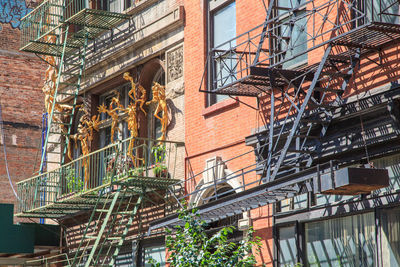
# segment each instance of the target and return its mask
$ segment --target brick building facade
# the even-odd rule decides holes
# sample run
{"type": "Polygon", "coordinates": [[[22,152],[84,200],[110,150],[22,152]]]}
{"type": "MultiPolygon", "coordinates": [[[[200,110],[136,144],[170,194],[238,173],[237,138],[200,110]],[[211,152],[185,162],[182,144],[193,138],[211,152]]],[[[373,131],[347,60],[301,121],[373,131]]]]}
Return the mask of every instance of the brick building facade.
{"type": "MultiPolygon", "coordinates": [[[[227,97],[216,103],[210,103],[210,95],[199,91],[200,86],[205,86],[207,77],[203,77],[207,55],[212,36],[212,14],[232,3],[236,3],[236,23],[235,36],[252,29],[256,25],[262,23],[265,17],[262,1],[240,1],[185,1],[186,16],[185,37],[185,95],[186,99],[185,108],[185,123],[186,127],[185,140],[187,152],[187,164],[191,167],[190,171],[196,174],[201,173],[211,166],[206,164],[210,159],[217,158],[222,161],[229,160],[237,156],[247,153],[238,159],[226,163],[226,168],[233,173],[248,165],[254,164],[254,153],[248,153],[251,149],[245,143],[245,137],[251,134],[253,130],[264,124],[258,111],[252,109],[257,106],[256,98],[247,97],[227,97]],[[209,10],[213,2],[217,5],[216,10],[209,10]]],[[[272,231],[272,216],[270,207],[263,207],[251,211],[250,216],[253,226],[256,231],[255,235],[262,237],[262,257],[258,259],[260,263],[271,264],[273,248],[272,231]]],[[[246,175],[246,181],[256,180],[257,178],[255,174],[246,175]]],[[[200,175],[196,179],[196,183],[200,183],[204,176],[200,175]]],[[[235,178],[236,182],[241,183],[241,178],[235,178]]]]}
{"type": "Polygon", "coordinates": [[[16,182],[20,181],[32,176],[34,172],[38,172],[41,137],[42,112],[44,111],[42,89],[45,66],[41,60],[34,55],[27,53],[19,52],[20,42],[20,16],[26,14],[30,9],[26,5],[25,1],[15,1],[15,3],[9,3],[5,4],[0,7],[1,14],[0,35],[0,100],[3,118],[3,127],[5,140],[0,140],[2,148],[0,154],[0,189],[1,187],[0,200],[1,203],[11,203],[16,204],[17,200],[13,193],[7,176],[3,146],[6,146],[7,159],[10,176],[14,186],[16,182]],[[12,10],[16,10],[20,10],[20,14],[13,14],[12,10]]]}
{"type": "Polygon", "coordinates": [[[358,266],[398,266],[400,261],[398,253],[393,251],[399,236],[388,230],[391,226],[400,229],[394,222],[398,215],[397,201],[398,175],[398,133],[399,113],[398,92],[398,60],[395,55],[398,50],[398,2],[392,1],[331,1],[235,1],[211,0],[186,3],[185,46],[186,138],[188,175],[187,188],[205,220],[216,221],[234,214],[240,218],[229,222],[245,230],[242,224],[252,225],[263,241],[260,262],[272,266],[338,266],[342,263],[358,266]],[[381,180],[383,184],[363,190],[363,184],[339,186],[338,174],[360,166],[366,166],[369,179],[381,180]],[[371,166],[389,174],[381,178],[371,166]]]}

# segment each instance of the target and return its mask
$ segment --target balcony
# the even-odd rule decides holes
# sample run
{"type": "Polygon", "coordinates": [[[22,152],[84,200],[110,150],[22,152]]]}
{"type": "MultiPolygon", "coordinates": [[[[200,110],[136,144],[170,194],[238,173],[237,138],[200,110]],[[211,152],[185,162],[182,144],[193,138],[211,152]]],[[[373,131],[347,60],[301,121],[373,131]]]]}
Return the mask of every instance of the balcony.
{"type": "Polygon", "coordinates": [[[131,138],[115,143],[65,164],[59,168],[17,183],[18,196],[20,197],[16,212],[18,217],[43,218],[51,218],[58,219],[68,215],[72,215],[83,210],[89,210],[93,208],[101,195],[112,194],[120,186],[128,186],[133,194],[145,188],[147,193],[154,202],[167,200],[166,189],[184,178],[178,167],[179,160],[184,154],[184,143],[136,138],[132,153],[128,151],[131,138]]]}
{"type": "MultiPolygon", "coordinates": [[[[335,47],[328,57],[328,62],[348,64],[349,58],[355,54],[358,48],[362,56],[379,51],[384,47],[400,42],[399,5],[395,0],[382,1],[366,0],[353,0],[349,1],[337,0],[330,0],[317,3],[309,0],[298,6],[290,6],[286,7],[272,5],[271,16],[266,18],[264,23],[210,50],[207,62],[207,68],[209,80],[208,89],[204,92],[219,94],[257,97],[275,88],[282,89],[290,82],[295,83],[302,79],[311,81],[318,66],[318,60],[312,61],[303,56],[313,51],[322,57],[322,53],[315,50],[331,45],[335,47]]],[[[337,71],[334,65],[330,63],[324,67],[323,73],[330,74],[337,71]]]]}
{"type": "Polygon", "coordinates": [[[97,1],[79,0],[47,0],[40,5],[27,15],[21,21],[21,50],[23,51],[47,55],[60,56],[62,53],[64,38],[67,36],[65,52],[69,52],[82,46],[82,39],[87,37],[93,39],[105,31],[112,29],[125,20],[129,19],[130,15],[102,10],[100,6],[97,6],[97,1]],[[67,25],[73,25],[73,27],[65,30],[67,25]]]}

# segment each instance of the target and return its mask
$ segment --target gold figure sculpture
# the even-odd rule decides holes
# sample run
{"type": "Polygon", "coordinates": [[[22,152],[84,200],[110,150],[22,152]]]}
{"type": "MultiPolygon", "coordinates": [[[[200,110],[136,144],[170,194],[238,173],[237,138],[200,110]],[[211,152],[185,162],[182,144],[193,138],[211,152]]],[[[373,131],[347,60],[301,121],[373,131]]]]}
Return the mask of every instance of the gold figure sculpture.
{"type": "Polygon", "coordinates": [[[101,113],[106,113],[110,116],[112,120],[111,129],[111,143],[114,143],[115,139],[114,135],[115,131],[120,132],[120,128],[119,130],[118,125],[119,118],[118,111],[123,109],[123,107],[120,102],[119,97],[119,93],[116,91],[114,91],[115,95],[115,97],[113,97],[108,110],[104,104],[103,104],[98,107],[98,112],[101,113]],[[116,107],[113,106],[115,105],[116,107]]]}
{"type": "Polygon", "coordinates": [[[135,102],[135,106],[138,103],[140,103],[140,108],[145,115],[147,115],[147,114],[143,107],[146,101],[147,95],[145,88],[139,84],[136,87],[136,85],[133,80],[133,79],[128,72],[126,72],[123,74],[123,78],[126,80],[131,82],[131,89],[128,94],[131,99],[135,102]],[[139,99],[137,96],[136,89],[139,89],[141,96],[139,99]]]}
{"type": "MultiPolygon", "coordinates": [[[[44,100],[46,112],[47,112],[49,117],[52,112],[53,104],[55,100],[54,96],[56,89],[56,84],[57,80],[58,72],[56,68],[56,59],[52,56],[45,56],[44,59],[49,65],[45,72],[44,85],[42,88],[42,92],[43,92],[45,96],[45,100],[44,100]]],[[[69,105],[54,103],[54,109],[61,113],[72,113],[73,107],[69,105]]],[[[68,132],[64,125],[62,125],[63,119],[67,119],[60,115],[53,114],[53,120],[58,123],[60,127],[62,132],[68,132]]],[[[51,43],[56,43],[56,35],[48,35],[44,38],[46,38],[46,42],[51,43]]],[[[79,108],[79,105],[75,106],[79,108]]],[[[70,115],[66,115],[67,117],[70,115]]]]}
{"type": "MultiPolygon", "coordinates": [[[[84,112],[79,121],[77,132],[69,138],[75,142],[75,148],[77,149],[78,140],[81,145],[82,155],[85,157],[82,161],[82,164],[84,168],[84,182],[85,188],[89,188],[89,159],[84,156],[88,155],[90,152],[90,143],[93,139],[94,130],[98,131],[100,123],[100,115],[95,115],[90,119],[89,113],[86,109],[82,108],[80,110],[84,112]]],[[[71,148],[71,140],[68,145],[68,156],[72,161],[71,148]]]]}
{"type": "Polygon", "coordinates": [[[157,103],[157,106],[154,112],[154,116],[161,121],[161,128],[162,136],[158,139],[162,141],[166,140],[166,134],[168,123],[168,109],[166,101],[165,86],[163,86],[156,82],[155,81],[152,88],[153,96],[153,97],[151,101],[146,102],[146,105],[150,105],[152,103],[157,103]],[[157,114],[162,111],[161,117],[157,114]]]}
{"type": "Polygon", "coordinates": [[[127,154],[132,160],[134,167],[137,167],[137,160],[145,160],[142,158],[136,157],[133,155],[133,151],[135,140],[138,136],[138,131],[139,127],[138,125],[137,114],[136,103],[132,103],[123,111],[128,113],[128,117],[125,119],[127,123],[128,130],[130,131],[130,135],[131,137],[128,149],[127,154]]]}

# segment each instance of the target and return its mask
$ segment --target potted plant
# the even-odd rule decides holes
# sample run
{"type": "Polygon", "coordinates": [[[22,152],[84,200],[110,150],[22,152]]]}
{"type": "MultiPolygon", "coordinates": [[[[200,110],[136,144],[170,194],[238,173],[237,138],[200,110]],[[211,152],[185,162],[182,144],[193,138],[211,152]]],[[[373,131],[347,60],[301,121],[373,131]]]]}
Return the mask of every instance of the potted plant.
{"type": "Polygon", "coordinates": [[[166,149],[165,144],[160,144],[152,147],[152,152],[155,162],[153,166],[153,173],[155,177],[165,177],[165,179],[168,175],[168,169],[166,165],[165,166],[166,149]]]}
{"type": "Polygon", "coordinates": [[[156,163],[154,166],[153,171],[154,176],[160,178],[167,178],[168,174],[168,170],[166,166],[164,164],[160,163],[156,163]]]}

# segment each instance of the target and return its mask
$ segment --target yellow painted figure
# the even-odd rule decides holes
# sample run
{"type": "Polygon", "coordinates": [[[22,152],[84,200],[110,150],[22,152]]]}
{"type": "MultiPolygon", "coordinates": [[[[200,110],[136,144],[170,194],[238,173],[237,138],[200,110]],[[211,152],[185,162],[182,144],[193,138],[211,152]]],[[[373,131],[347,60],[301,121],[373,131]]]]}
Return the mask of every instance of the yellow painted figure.
{"type": "Polygon", "coordinates": [[[165,86],[163,86],[158,83],[154,82],[152,89],[153,95],[153,97],[151,101],[146,102],[146,106],[152,103],[157,103],[157,106],[154,112],[154,116],[161,121],[161,128],[162,136],[158,139],[161,140],[166,140],[166,134],[168,122],[168,109],[166,101],[165,86]],[[162,111],[161,117],[157,114],[162,111]]]}
{"type": "Polygon", "coordinates": [[[134,101],[135,101],[135,106],[138,102],[140,104],[140,108],[145,115],[147,115],[146,111],[144,110],[143,105],[145,104],[147,95],[145,88],[139,84],[136,87],[136,85],[133,80],[133,79],[128,72],[125,72],[123,76],[124,79],[131,82],[131,89],[128,94],[130,98],[134,101]],[[136,91],[138,88],[141,94],[141,97],[138,99],[136,91]]]}
{"type": "Polygon", "coordinates": [[[128,117],[125,119],[127,123],[128,130],[130,131],[130,135],[131,137],[128,149],[127,154],[132,160],[134,167],[137,167],[137,160],[141,160],[143,161],[144,159],[136,157],[133,154],[133,150],[136,137],[138,137],[138,130],[139,128],[137,118],[137,114],[136,103],[132,103],[123,111],[128,113],[128,117]]]}
{"type": "Polygon", "coordinates": [[[114,91],[115,95],[117,96],[113,97],[108,110],[104,104],[103,104],[98,107],[98,112],[101,113],[106,113],[110,116],[112,120],[111,129],[111,143],[114,143],[115,140],[114,135],[116,129],[118,133],[120,130],[118,127],[119,116],[117,111],[123,109],[123,106],[120,104],[118,92],[114,91]],[[117,105],[114,109],[113,104],[117,105]]]}
{"type": "MultiPolygon", "coordinates": [[[[93,132],[94,130],[98,131],[100,123],[100,115],[94,115],[90,120],[89,113],[86,109],[80,108],[84,113],[79,121],[78,129],[76,134],[70,136],[70,139],[74,140],[76,149],[78,141],[80,142],[82,151],[82,155],[85,156],[90,153],[90,146],[89,148],[90,143],[93,139],[93,132]]],[[[82,162],[84,169],[84,183],[86,190],[89,186],[89,159],[84,158],[82,162]]],[[[68,147],[68,156],[72,161],[71,148],[71,142],[69,142],[68,147]]]]}

